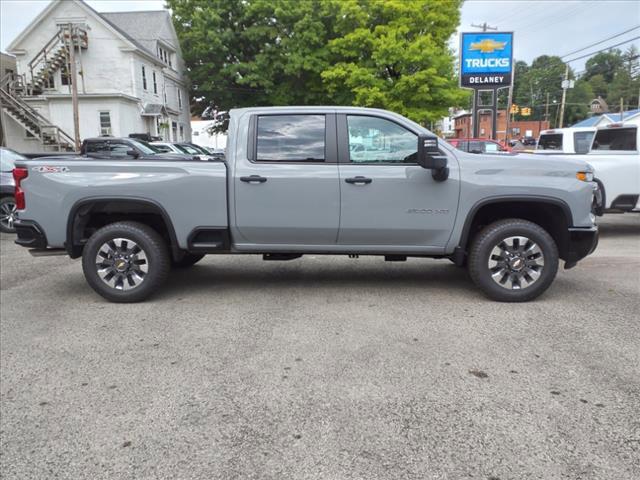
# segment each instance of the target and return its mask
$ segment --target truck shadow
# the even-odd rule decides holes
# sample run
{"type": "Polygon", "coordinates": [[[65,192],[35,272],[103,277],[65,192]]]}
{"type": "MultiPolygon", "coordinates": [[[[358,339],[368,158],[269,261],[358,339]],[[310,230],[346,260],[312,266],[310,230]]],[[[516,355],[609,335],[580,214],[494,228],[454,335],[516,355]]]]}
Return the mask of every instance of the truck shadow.
{"type": "Polygon", "coordinates": [[[600,237],[633,236],[640,236],[640,213],[628,213],[624,214],[608,214],[602,217],[597,220],[600,237]]]}
{"type": "Polygon", "coordinates": [[[423,289],[444,290],[450,293],[474,291],[474,286],[464,269],[458,268],[446,261],[435,263],[419,263],[391,265],[372,263],[354,266],[342,261],[325,264],[296,260],[286,265],[252,259],[241,259],[230,266],[228,258],[218,264],[219,257],[212,256],[190,269],[174,271],[156,298],[165,298],[184,293],[237,290],[245,292],[252,291],[263,291],[267,288],[282,291],[282,295],[291,289],[309,289],[315,292],[326,288],[327,292],[337,289],[351,289],[355,290],[386,286],[390,291],[423,289]]]}

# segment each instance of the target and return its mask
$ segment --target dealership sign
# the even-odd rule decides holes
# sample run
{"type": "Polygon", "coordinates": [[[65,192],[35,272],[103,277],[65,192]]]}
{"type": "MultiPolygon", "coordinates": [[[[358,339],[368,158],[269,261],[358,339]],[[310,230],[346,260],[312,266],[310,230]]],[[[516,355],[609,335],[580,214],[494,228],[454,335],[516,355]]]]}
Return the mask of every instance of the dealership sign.
{"type": "Polygon", "coordinates": [[[464,87],[489,89],[510,86],[512,82],[513,56],[513,33],[482,32],[482,33],[469,32],[461,34],[460,64],[460,85],[464,87]]]}

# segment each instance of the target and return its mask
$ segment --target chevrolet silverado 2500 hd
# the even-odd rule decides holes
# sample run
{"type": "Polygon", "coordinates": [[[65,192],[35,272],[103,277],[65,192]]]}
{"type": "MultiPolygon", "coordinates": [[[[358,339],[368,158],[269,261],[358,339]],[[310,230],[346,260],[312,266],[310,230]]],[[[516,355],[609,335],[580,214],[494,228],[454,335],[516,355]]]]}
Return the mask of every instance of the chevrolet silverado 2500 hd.
{"type": "Polygon", "coordinates": [[[529,155],[475,155],[456,150],[419,125],[399,115],[384,110],[342,107],[274,107],[231,110],[226,160],[217,162],[48,158],[19,162],[14,172],[19,213],[17,244],[46,253],[64,252],[73,258],[80,257],[87,282],[103,297],[116,302],[140,301],[151,295],[170,274],[171,268],[191,266],[206,254],[261,254],[265,260],[290,260],[306,254],[380,255],[393,262],[413,257],[447,258],[460,266],[466,265],[473,280],[488,297],[501,301],[525,301],[541,295],[553,281],[561,258],[568,269],[595,249],[598,230],[591,210],[594,187],[591,168],[583,160],[559,162],[549,157],[532,162],[529,155]]]}

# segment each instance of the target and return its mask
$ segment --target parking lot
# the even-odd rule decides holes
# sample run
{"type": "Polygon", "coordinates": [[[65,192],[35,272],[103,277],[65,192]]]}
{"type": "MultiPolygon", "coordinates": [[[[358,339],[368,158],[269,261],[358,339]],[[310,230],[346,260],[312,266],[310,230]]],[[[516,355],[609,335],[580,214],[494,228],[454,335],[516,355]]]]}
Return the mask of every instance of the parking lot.
{"type": "Polygon", "coordinates": [[[4,478],[347,479],[640,479],[640,215],[605,216],[598,250],[572,270],[562,271],[546,295],[529,304],[502,304],[485,300],[463,271],[446,260],[411,259],[405,263],[387,263],[383,259],[310,256],[287,262],[263,262],[258,256],[210,256],[190,270],[174,272],[166,288],[146,304],[122,305],[107,303],[85,284],[79,261],[61,257],[33,258],[4,233],[1,238],[0,413],[1,468],[4,478]]]}

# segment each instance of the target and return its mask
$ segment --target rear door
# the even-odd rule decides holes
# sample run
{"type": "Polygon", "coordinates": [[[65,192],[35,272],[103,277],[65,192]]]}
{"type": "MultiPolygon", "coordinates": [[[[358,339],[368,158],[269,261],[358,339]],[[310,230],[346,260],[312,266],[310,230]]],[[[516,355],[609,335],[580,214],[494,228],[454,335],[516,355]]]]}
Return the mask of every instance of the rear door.
{"type": "Polygon", "coordinates": [[[282,114],[254,115],[249,120],[249,141],[247,158],[236,158],[234,180],[236,227],[241,238],[236,239],[236,244],[279,245],[335,245],[337,236],[340,212],[335,117],[333,113],[280,113],[282,114]]]}
{"type": "Polygon", "coordinates": [[[340,115],[338,117],[341,203],[340,227],[338,241],[339,245],[360,245],[383,250],[388,246],[430,247],[434,251],[445,247],[453,227],[458,203],[459,187],[457,166],[453,157],[449,157],[450,178],[443,182],[435,182],[430,171],[415,164],[417,149],[417,133],[391,120],[371,115],[340,115]]]}

